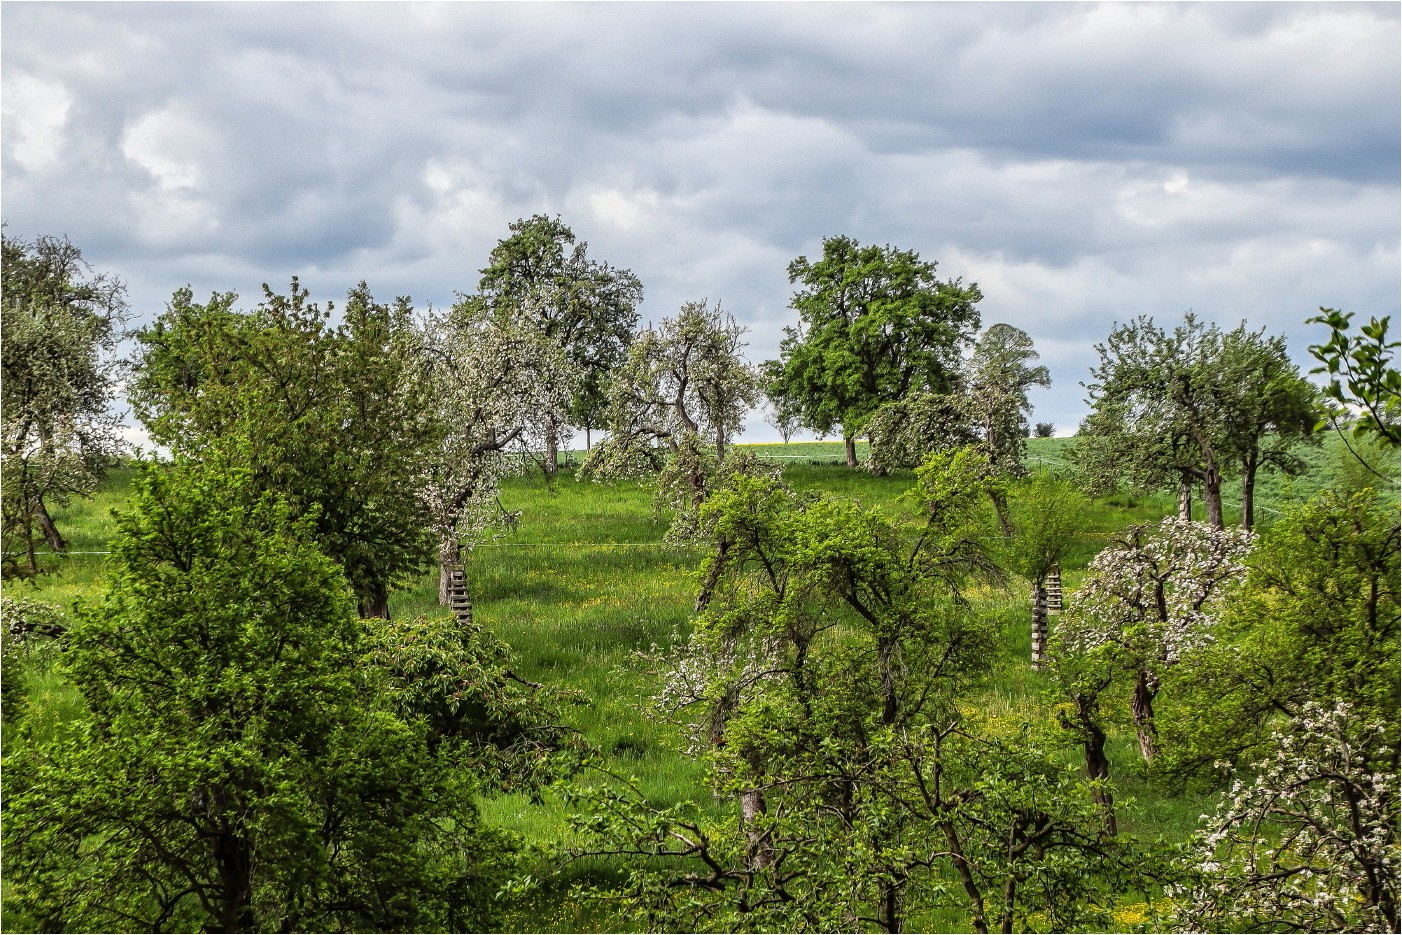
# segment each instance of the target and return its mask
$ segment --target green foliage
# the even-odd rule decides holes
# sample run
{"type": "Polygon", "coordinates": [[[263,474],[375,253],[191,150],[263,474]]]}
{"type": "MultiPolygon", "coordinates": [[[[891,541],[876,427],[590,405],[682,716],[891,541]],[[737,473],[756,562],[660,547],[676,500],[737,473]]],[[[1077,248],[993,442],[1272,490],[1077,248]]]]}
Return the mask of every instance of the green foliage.
{"type": "Polygon", "coordinates": [[[930,453],[963,447],[977,441],[972,418],[965,397],[928,393],[916,393],[883,405],[873,414],[865,428],[871,443],[867,465],[873,473],[886,474],[894,470],[910,470],[921,464],[930,453]]]}
{"type": "Polygon", "coordinates": [[[204,457],[214,452],[250,468],[257,489],[276,491],[288,500],[296,516],[311,516],[319,548],[341,565],[357,593],[363,614],[384,615],[389,590],[425,568],[434,544],[432,519],[420,491],[420,472],[444,431],[428,401],[407,297],[390,306],[376,303],[363,282],[349,293],[340,326],[330,325],[331,308],[320,309],[294,279],[287,297],[265,288],[264,302],[248,313],[234,310],[235,295],[215,293],[205,305],[196,304],[188,288],[175,294],[166,312],[138,335],[137,377],[130,394],[133,408],[156,442],[176,453],[204,457]]]}
{"type": "Polygon", "coordinates": [[[1087,530],[1092,504],[1074,483],[1056,474],[1043,471],[1010,488],[1009,521],[1014,534],[1003,539],[998,552],[1001,565],[1036,586],[1042,584],[1087,530]]]}
{"type": "Polygon", "coordinates": [[[574,771],[587,750],[575,733],[558,725],[561,704],[581,698],[521,679],[510,669],[511,651],[505,643],[477,625],[465,627],[449,615],[440,613],[392,623],[379,619],[368,621],[366,668],[385,674],[380,698],[400,719],[425,726],[428,749],[446,759],[467,758],[479,780],[503,792],[524,792],[538,802],[544,785],[574,771]]]}
{"type": "Polygon", "coordinates": [[[1301,464],[1289,454],[1289,442],[1309,432],[1313,390],[1289,360],[1283,339],[1248,331],[1244,324],[1230,332],[1200,322],[1191,313],[1170,333],[1145,316],[1115,329],[1104,344],[1095,346],[1101,361],[1092,371],[1088,402],[1095,408],[1081,426],[1076,456],[1079,467],[1095,492],[1103,492],[1123,480],[1138,489],[1187,488],[1190,481],[1201,483],[1210,524],[1223,527],[1221,488],[1225,475],[1239,468],[1243,482],[1243,526],[1252,525],[1255,476],[1262,467],[1297,473],[1301,464]]]}
{"type": "Polygon", "coordinates": [[[44,236],[31,243],[3,236],[3,312],[0,316],[0,413],[0,453],[3,457],[0,488],[4,574],[33,576],[40,571],[35,546],[42,540],[53,551],[64,551],[68,544],[50,516],[50,507],[65,505],[72,495],[90,495],[122,448],[116,415],[108,410],[116,392],[116,364],[113,355],[126,308],[123,283],[105,275],[92,275],[79,250],[65,239],[44,236]]]}
{"type": "Polygon", "coordinates": [[[1386,341],[1390,317],[1372,318],[1354,335],[1349,334],[1353,314],[1321,306],[1320,315],[1306,320],[1310,324],[1322,324],[1330,329],[1330,337],[1324,344],[1309,346],[1310,353],[1323,365],[1310,372],[1328,374],[1329,380],[1321,407],[1323,411],[1316,428],[1334,427],[1342,436],[1347,425],[1347,435],[1356,441],[1371,437],[1395,449],[1402,443],[1398,420],[1402,413],[1402,377],[1393,362],[1399,343],[1386,341]]]}
{"type": "Polygon", "coordinates": [[[775,480],[746,475],[712,494],[701,511],[717,542],[701,571],[715,586],[686,646],[655,659],[666,674],[657,704],[686,730],[693,752],[706,758],[714,791],[736,803],[740,821],[711,822],[686,805],[659,808],[619,789],[580,793],[577,828],[587,839],[576,855],[626,855],[631,859],[624,883],[604,891],[657,930],[900,931],[938,912],[958,911],[977,930],[1029,925],[1034,916],[1055,927],[1103,921],[1118,892],[1146,875],[1125,846],[1104,834],[1098,812],[1080,780],[1029,736],[990,737],[961,714],[960,698],[986,674],[991,632],[967,601],[969,587],[994,572],[981,540],[982,504],[991,482],[986,458],[970,448],[932,456],[917,474],[916,515],[897,523],[851,502],[798,493],[775,480]]]}
{"type": "Polygon", "coordinates": [[[1306,705],[1347,704],[1359,720],[1386,726],[1395,735],[1399,727],[1399,589],[1399,526],[1396,510],[1378,501],[1369,491],[1346,495],[1326,491],[1291,510],[1268,530],[1250,559],[1245,583],[1219,617],[1213,642],[1186,656],[1171,684],[1179,700],[1166,747],[1170,766],[1188,776],[1261,758],[1271,750],[1270,727],[1282,718],[1297,719],[1306,705]]]}
{"type": "Polygon", "coordinates": [[[115,581],[102,606],[85,613],[70,639],[65,663],[91,714],[53,739],[6,758],[6,868],[11,904],[45,930],[149,931],[476,930],[485,923],[506,843],[478,825],[472,771],[431,751],[425,721],[401,719],[380,704],[382,675],[359,664],[364,633],[340,570],[315,547],[309,518],[297,519],[283,499],[262,493],[248,469],[215,470],[186,464],[142,477],[115,544],[115,581]]]}
{"type": "Polygon", "coordinates": [[[875,246],[863,246],[845,235],[825,238],[822,257],[814,263],[801,256],[789,264],[789,281],[800,286],[790,303],[800,316],[800,324],[786,329],[780,359],[767,365],[771,396],[797,407],[808,427],[824,435],[839,429],[848,440],[864,433],[867,421],[881,406],[918,392],[949,393],[959,384],[959,357],[978,325],[977,302],[982,298],[977,286],[935,279],[935,262],[922,261],[915,252],[875,246]]]}

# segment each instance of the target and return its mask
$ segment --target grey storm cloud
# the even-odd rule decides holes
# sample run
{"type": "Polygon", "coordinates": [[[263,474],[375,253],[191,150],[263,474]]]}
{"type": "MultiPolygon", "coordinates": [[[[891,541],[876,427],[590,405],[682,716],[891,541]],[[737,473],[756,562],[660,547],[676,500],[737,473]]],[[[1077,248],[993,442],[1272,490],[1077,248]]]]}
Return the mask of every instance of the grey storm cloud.
{"type": "Polygon", "coordinates": [[[362,278],[377,292],[441,305],[475,286],[477,271],[512,219],[558,212],[601,259],[635,270],[648,290],[643,317],[657,321],[691,298],[719,300],[749,327],[753,357],[772,357],[789,323],[787,263],[837,233],[918,250],[949,276],[980,283],[984,322],[1008,321],[1032,334],[1055,381],[1034,398],[1038,417],[1069,431],[1084,412],[1079,384],[1112,322],[1145,313],[1167,320],[1185,312],[1286,334],[1300,362],[1313,336],[1302,323],[1321,304],[1396,316],[1399,290],[1399,9],[1396,4],[568,3],[561,4],[237,3],[74,4],[10,2],[3,4],[3,210],[10,234],[67,233],[95,265],[127,280],[138,320],[150,320],[177,287],[241,292],[248,301],[295,273],[319,295],[334,297],[362,278]]]}

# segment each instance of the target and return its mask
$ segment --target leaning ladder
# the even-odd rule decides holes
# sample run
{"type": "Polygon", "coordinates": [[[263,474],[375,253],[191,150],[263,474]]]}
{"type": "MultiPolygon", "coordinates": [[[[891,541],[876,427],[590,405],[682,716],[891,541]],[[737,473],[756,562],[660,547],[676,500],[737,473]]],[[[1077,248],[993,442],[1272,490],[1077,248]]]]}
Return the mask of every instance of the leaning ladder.
{"type": "Polygon", "coordinates": [[[448,590],[449,606],[460,626],[469,627],[473,626],[473,608],[467,585],[464,566],[460,564],[446,565],[448,576],[448,590]]]}

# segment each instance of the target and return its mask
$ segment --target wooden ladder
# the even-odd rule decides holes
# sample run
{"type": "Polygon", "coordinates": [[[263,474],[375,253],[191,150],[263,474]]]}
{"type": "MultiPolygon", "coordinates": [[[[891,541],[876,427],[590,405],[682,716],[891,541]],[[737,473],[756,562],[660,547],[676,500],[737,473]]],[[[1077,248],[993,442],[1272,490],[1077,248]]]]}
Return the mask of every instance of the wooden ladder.
{"type": "Polygon", "coordinates": [[[473,625],[473,609],[467,586],[464,566],[460,564],[447,565],[448,577],[448,588],[449,606],[460,626],[469,627],[473,625]]]}
{"type": "Polygon", "coordinates": [[[1046,601],[1048,611],[1059,612],[1063,609],[1063,593],[1060,564],[1053,566],[1048,576],[1046,584],[1046,601]]]}

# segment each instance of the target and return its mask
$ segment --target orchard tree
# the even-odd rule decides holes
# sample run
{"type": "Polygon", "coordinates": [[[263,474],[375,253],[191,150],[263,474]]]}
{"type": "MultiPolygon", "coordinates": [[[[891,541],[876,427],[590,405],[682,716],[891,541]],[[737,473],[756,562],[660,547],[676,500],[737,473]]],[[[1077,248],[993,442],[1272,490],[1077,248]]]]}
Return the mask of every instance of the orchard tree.
{"type": "Polygon", "coordinates": [[[1178,931],[1398,932],[1402,927],[1399,899],[1400,853],[1397,731],[1361,718],[1345,704],[1323,705],[1311,701],[1299,711],[1288,729],[1276,732],[1265,746],[1270,752],[1249,774],[1237,778],[1195,843],[1194,880],[1178,903],[1172,926],[1178,931]]]}
{"type": "Polygon", "coordinates": [[[976,285],[936,279],[936,263],[921,260],[917,253],[889,247],[863,246],[845,235],[824,239],[822,258],[814,262],[801,255],[788,266],[789,282],[800,286],[790,302],[801,318],[797,326],[786,328],[780,358],[766,367],[771,379],[770,394],[795,404],[807,426],[821,434],[841,431],[849,466],[856,466],[855,441],[881,406],[915,393],[947,394],[958,388],[960,356],[980,324],[976,304],[982,297],[976,285]]]}
{"type": "Polygon", "coordinates": [[[241,453],[259,483],[286,496],[297,516],[311,516],[319,547],[345,570],[366,616],[387,616],[389,590],[423,572],[431,561],[434,525],[418,484],[422,466],[441,441],[443,428],[432,400],[407,297],[388,305],[375,302],[364,283],[351,290],[339,326],[330,324],[331,308],[321,309],[295,279],[286,297],[265,288],[264,302],[250,312],[236,311],[234,294],[216,294],[204,305],[196,304],[188,288],[176,293],[166,312],[141,333],[131,402],[154,441],[177,454],[198,456],[216,447],[241,453]]]}
{"type": "Polygon", "coordinates": [[[1244,480],[1243,517],[1249,524],[1256,472],[1265,465],[1297,470],[1299,462],[1288,455],[1287,442],[1308,430],[1303,414],[1312,392],[1289,361],[1282,340],[1247,330],[1244,324],[1228,334],[1213,325],[1204,325],[1190,313],[1172,332],[1165,332],[1146,316],[1116,328],[1104,344],[1096,346],[1101,362],[1091,371],[1095,382],[1087,385],[1093,411],[1081,426],[1077,463],[1095,486],[1102,488],[1122,479],[1143,490],[1176,485],[1180,493],[1180,514],[1188,518],[1191,484],[1201,483],[1208,522],[1221,529],[1224,524],[1221,490],[1226,472],[1240,466],[1244,480]]]}
{"type": "MultiPolygon", "coordinates": [[[[504,319],[521,319],[558,346],[581,376],[571,397],[567,419],[552,417],[545,437],[547,471],[556,471],[561,433],[569,423],[583,427],[587,434],[604,423],[608,405],[606,384],[610,374],[623,363],[638,326],[638,311],[643,293],[642,285],[633,273],[587,257],[587,243],[577,242],[574,232],[558,218],[537,215],[511,223],[509,236],[498,243],[481,273],[478,295],[467,300],[482,304],[504,319]]],[[[547,357],[530,365],[548,383],[553,378],[540,372],[553,357],[547,357]]]]}
{"type": "Polygon", "coordinates": [[[1291,450],[1301,441],[1316,441],[1312,435],[1317,414],[1315,389],[1290,361],[1284,337],[1266,337],[1263,332],[1250,332],[1243,326],[1221,336],[1219,388],[1226,400],[1225,410],[1226,432],[1242,482],[1241,528],[1249,529],[1254,526],[1255,487],[1260,470],[1276,470],[1290,476],[1304,473],[1307,464],[1291,450]]]}
{"type": "Polygon", "coordinates": [[[934,454],[918,475],[919,516],[899,525],[852,502],[796,493],[775,480],[747,476],[713,495],[702,511],[731,545],[707,558],[707,567],[721,567],[715,596],[696,620],[687,644],[659,661],[667,679],[658,704],[684,727],[695,751],[708,764],[713,790],[736,803],[739,820],[710,821],[685,804],[658,810],[634,791],[600,790],[578,794],[582,855],[624,855],[636,860],[624,881],[605,896],[623,903],[653,931],[918,931],[955,912],[978,932],[1022,930],[1035,922],[1064,930],[1109,922],[1108,907],[1135,885],[1127,848],[1103,834],[1098,813],[1072,772],[1027,737],[991,737],[959,701],[984,670],[991,632],[964,599],[969,587],[992,572],[978,532],[984,481],[977,451],[934,454]]]}
{"type": "Polygon", "coordinates": [[[707,496],[708,484],[726,455],[728,440],[742,428],[744,415],[760,398],[760,377],[744,356],[743,328],[717,305],[711,309],[704,301],[684,304],[677,317],[643,331],[630,349],[627,362],[616,372],[610,384],[609,437],[592,451],[583,470],[599,478],[618,477],[664,469],[658,480],[661,496],[676,512],[673,534],[687,539],[695,530],[696,510],[707,496]]]}
{"type": "Polygon", "coordinates": [[[0,453],[3,457],[0,487],[6,574],[21,570],[11,549],[17,546],[24,552],[24,573],[34,575],[39,569],[35,546],[42,539],[53,552],[65,551],[68,543],[52,519],[50,507],[92,492],[123,448],[118,417],[110,408],[116,393],[116,362],[113,355],[126,312],[125,288],[119,279],[93,273],[78,249],[66,239],[42,235],[31,243],[3,235],[3,313],[0,317],[0,359],[4,366],[0,384],[0,453]]]}
{"type": "Polygon", "coordinates": [[[1208,641],[1225,592],[1239,584],[1245,574],[1244,560],[1253,546],[1253,534],[1244,530],[1223,531],[1206,524],[1170,517],[1153,526],[1133,526],[1092,560],[1082,584],[1072,598],[1070,612],[1063,616],[1060,652],[1073,656],[1109,654],[1118,672],[1133,679],[1130,708],[1144,761],[1152,761],[1158,751],[1154,704],[1167,669],[1178,663],[1186,653],[1208,641]]]}
{"type": "Polygon", "coordinates": [[[1345,703],[1359,720],[1382,725],[1396,737],[1402,694],[1396,675],[1402,665],[1399,625],[1402,531],[1395,505],[1367,490],[1347,495],[1327,491],[1289,509],[1266,532],[1247,561],[1247,578],[1218,617],[1213,641],[1186,655],[1172,674],[1165,766],[1186,777],[1217,772],[1219,764],[1246,765],[1271,753],[1270,731],[1282,718],[1299,719],[1308,705],[1328,707],[1345,703]]]}
{"type": "Polygon", "coordinates": [[[1007,509],[1005,532],[998,554],[1002,566],[1032,585],[1033,612],[1031,654],[1033,663],[1039,666],[1045,661],[1047,626],[1047,583],[1067,552],[1085,531],[1091,504],[1078,487],[1062,478],[1043,471],[1012,490],[1014,494],[1007,509]]]}
{"type": "Polygon", "coordinates": [[[1032,409],[1026,395],[1030,388],[1051,386],[1047,367],[1030,365],[1039,357],[1027,332],[1006,324],[998,323],[988,327],[980,337],[968,365],[965,386],[972,414],[978,426],[983,448],[994,471],[1003,477],[1016,478],[1027,475],[1023,463],[1026,453],[1027,417],[1032,409]]]}
{"type": "MultiPolygon", "coordinates": [[[[314,518],[266,487],[253,468],[211,452],[198,464],[181,458],[165,471],[146,469],[114,541],[114,582],[102,605],[85,613],[68,638],[63,664],[87,711],[45,739],[26,732],[15,741],[23,751],[5,759],[4,788],[7,906],[43,931],[479,931],[491,921],[492,899],[510,869],[508,841],[482,826],[476,804],[477,772],[461,746],[435,744],[426,718],[396,714],[391,673],[365,663],[374,626],[359,621],[341,568],[318,550],[314,518]]],[[[476,674],[460,668],[456,704],[473,702],[476,674]]]]}
{"type": "Polygon", "coordinates": [[[561,347],[525,320],[485,314],[478,304],[464,300],[447,315],[429,314],[420,335],[428,382],[427,405],[442,427],[437,442],[421,464],[420,492],[431,514],[439,545],[440,573],[439,602],[447,604],[449,566],[460,564],[464,547],[469,549],[494,526],[515,518],[501,508],[498,497],[501,477],[524,468],[527,459],[565,417],[580,375],[561,347]]]}
{"type": "Polygon", "coordinates": [[[876,411],[867,423],[866,432],[871,444],[867,458],[867,467],[875,474],[883,475],[900,470],[911,470],[923,463],[935,451],[951,451],[978,442],[978,436],[969,408],[968,400],[963,397],[938,393],[913,393],[904,398],[886,404],[876,411]]]}

